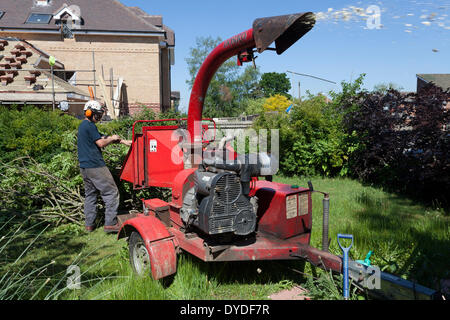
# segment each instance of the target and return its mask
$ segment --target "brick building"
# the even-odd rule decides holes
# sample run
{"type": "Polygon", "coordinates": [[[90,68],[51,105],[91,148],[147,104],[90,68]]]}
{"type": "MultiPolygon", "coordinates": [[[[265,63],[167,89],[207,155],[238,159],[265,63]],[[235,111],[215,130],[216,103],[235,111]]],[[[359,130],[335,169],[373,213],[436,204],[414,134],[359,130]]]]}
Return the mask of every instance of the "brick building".
{"type": "MultiPolygon", "coordinates": [[[[93,87],[98,99],[112,98],[122,114],[132,114],[147,106],[159,112],[171,108],[171,67],[174,63],[175,36],[173,31],[163,24],[162,16],[149,15],[138,7],[128,7],[115,0],[2,0],[0,7],[0,38],[8,40],[25,40],[24,44],[28,44],[41,52],[44,59],[50,55],[55,57],[67,72],[62,72],[64,80],[89,96],[88,86],[93,87]],[[100,86],[103,79],[105,86],[100,86]]],[[[14,81],[7,81],[0,89],[0,93],[14,87],[14,81]]],[[[10,52],[4,52],[0,51],[3,61],[9,56],[10,52]]]]}
{"type": "MultiPolygon", "coordinates": [[[[417,93],[418,93],[428,84],[432,84],[437,87],[441,88],[443,91],[447,91],[450,92],[450,74],[418,74],[416,75],[417,79],[417,93]]],[[[448,101],[447,106],[446,104],[445,109],[450,110],[450,101],[448,101]]]]}

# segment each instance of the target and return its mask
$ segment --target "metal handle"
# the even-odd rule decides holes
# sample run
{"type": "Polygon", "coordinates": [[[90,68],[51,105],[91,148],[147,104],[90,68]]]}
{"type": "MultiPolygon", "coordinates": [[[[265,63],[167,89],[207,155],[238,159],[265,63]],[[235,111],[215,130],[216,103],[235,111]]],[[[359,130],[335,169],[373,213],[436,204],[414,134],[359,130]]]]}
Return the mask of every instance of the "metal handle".
{"type": "Polygon", "coordinates": [[[353,244],[353,235],[345,234],[338,234],[338,242],[339,246],[343,251],[347,251],[347,252],[349,251],[353,244]],[[350,239],[352,240],[350,246],[348,247],[343,247],[340,242],[340,239],[350,239]]]}
{"type": "MultiPolygon", "coordinates": [[[[142,120],[138,120],[133,123],[132,128],[132,141],[134,141],[135,131],[135,125],[139,123],[148,123],[163,122],[174,121],[176,122],[185,121],[189,120],[186,118],[182,118],[178,119],[162,119],[142,120]]],[[[214,136],[213,140],[207,142],[215,141],[216,135],[216,123],[213,118],[204,118],[200,121],[208,121],[213,123],[214,127],[214,136]]]]}
{"type": "Polygon", "coordinates": [[[348,253],[353,244],[353,235],[345,234],[338,234],[338,243],[343,252],[343,291],[344,299],[348,301],[349,295],[349,286],[348,265],[348,253]],[[340,242],[340,239],[351,239],[351,243],[349,247],[343,247],[340,242]]]}

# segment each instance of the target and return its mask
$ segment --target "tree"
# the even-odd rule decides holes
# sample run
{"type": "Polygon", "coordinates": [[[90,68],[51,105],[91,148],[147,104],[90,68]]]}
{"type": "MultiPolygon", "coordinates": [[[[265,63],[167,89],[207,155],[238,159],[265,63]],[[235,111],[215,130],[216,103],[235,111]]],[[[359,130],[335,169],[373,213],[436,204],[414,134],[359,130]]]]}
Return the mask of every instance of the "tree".
{"type": "Polygon", "coordinates": [[[286,110],[292,103],[287,97],[279,94],[276,94],[272,96],[266,99],[266,100],[263,107],[264,107],[265,111],[269,112],[276,111],[281,112],[285,112],[286,110]]]}
{"type": "MultiPolygon", "coordinates": [[[[215,117],[236,116],[244,111],[243,101],[251,98],[258,86],[260,75],[259,69],[254,69],[251,65],[242,70],[237,64],[234,56],[219,68],[212,79],[207,92],[204,103],[203,115],[209,117],[215,117]]],[[[214,39],[210,37],[200,37],[196,39],[196,47],[190,49],[189,57],[186,60],[189,69],[190,79],[185,82],[192,88],[198,71],[208,55],[222,40],[219,38],[214,39]]]]}
{"type": "Polygon", "coordinates": [[[291,88],[291,85],[286,73],[280,73],[272,72],[268,73],[264,73],[261,78],[259,84],[266,98],[276,94],[280,94],[290,98],[290,96],[288,93],[291,88]]]}
{"type": "Polygon", "coordinates": [[[392,82],[387,83],[389,84],[384,83],[380,83],[374,86],[374,91],[377,92],[385,94],[386,93],[391,90],[402,91],[404,88],[392,82]]]}

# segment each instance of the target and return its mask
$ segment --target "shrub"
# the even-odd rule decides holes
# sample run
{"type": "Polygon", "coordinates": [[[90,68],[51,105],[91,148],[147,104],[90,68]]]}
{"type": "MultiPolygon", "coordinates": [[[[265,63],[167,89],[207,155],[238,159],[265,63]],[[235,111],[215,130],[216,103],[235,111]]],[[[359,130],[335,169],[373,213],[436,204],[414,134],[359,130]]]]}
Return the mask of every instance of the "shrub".
{"type": "Polygon", "coordinates": [[[243,102],[243,106],[244,112],[242,112],[246,115],[255,115],[262,114],[264,111],[264,104],[266,100],[265,98],[258,98],[256,99],[245,99],[243,102]]]}
{"type": "Polygon", "coordinates": [[[310,96],[299,104],[294,105],[289,115],[284,112],[276,114],[263,114],[255,123],[256,129],[264,128],[269,129],[279,129],[280,141],[280,170],[282,174],[303,176],[322,175],[330,176],[341,175],[347,175],[349,154],[354,151],[356,142],[354,135],[345,133],[340,122],[340,117],[333,104],[328,104],[323,95],[310,96]]]}
{"type": "Polygon", "coordinates": [[[29,155],[40,161],[49,161],[55,155],[62,151],[61,145],[65,132],[76,129],[79,123],[79,120],[63,114],[59,111],[47,111],[31,106],[25,106],[21,111],[17,108],[8,109],[6,106],[0,106],[0,161],[10,161],[18,157],[29,155]]]}
{"type": "Polygon", "coordinates": [[[282,112],[286,112],[286,110],[292,103],[288,98],[284,96],[279,94],[274,95],[267,98],[264,104],[264,110],[267,112],[275,111],[282,112]]]}
{"type": "MultiPolygon", "coordinates": [[[[56,112],[50,112],[29,106],[20,110],[16,108],[10,109],[0,106],[0,209],[4,212],[26,215],[56,223],[69,222],[82,222],[84,216],[82,212],[83,202],[83,182],[79,172],[79,166],[77,156],[77,129],[80,121],[72,117],[56,112]]],[[[167,197],[167,191],[158,189],[154,190],[134,191],[129,183],[119,181],[119,170],[128,151],[128,147],[121,145],[111,145],[103,151],[105,161],[114,176],[121,195],[121,210],[141,209],[140,199],[144,197],[160,196],[167,197]]],[[[108,135],[117,134],[131,140],[131,129],[134,121],[144,119],[155,119],[156,115],[151,111],[145,111],[135,116],[98,124],[99,131],[108,135]]],[[[158,117],[177,118],[177,114],[163,114],[158,117]]]]}
{"type": "Polygon", "coordinates": [[[435,86],[430,86],[418,93],[403,94],[395,90],[391,90],[385,94],[378,92],[363,92],[343,102],[341,106],[345,115],[343,121],[347,133],[353,132],[357,134],[359,142],[358,148],[351,158],[352,175],[359,179],[380,185],[429,200],[438,200],[441,205],[448,205],[448,192],[450,188],[450,164],[449,160],[450,135],[448,131],[448,125],[450,121],[449,111],[443,107],[450,99],[450,92],[444,92],[435,86]],[[356,103],[359,107],[353,108],[356,103]]]}

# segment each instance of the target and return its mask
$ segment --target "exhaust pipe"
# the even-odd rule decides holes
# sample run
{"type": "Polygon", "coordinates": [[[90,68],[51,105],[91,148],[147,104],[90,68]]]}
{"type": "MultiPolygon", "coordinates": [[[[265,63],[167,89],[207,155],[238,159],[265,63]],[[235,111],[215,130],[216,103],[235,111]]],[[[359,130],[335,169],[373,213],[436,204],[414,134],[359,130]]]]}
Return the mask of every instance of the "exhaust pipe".
{"type": "Polygon", "coordinates": [[[268,49],[270,44],[275,42],[275,51],[280,55],[304,35],[313,28],[315,21],[315,15],[310,12],[302,13],[256,19],[253,24],[253,28],[243,32],[219,44],[207,57],[200,68],[195,79],[190,98],[188,113],[188,129],[191,139],[192,145],[201,144],[202,139],[201,134],[201,123],[204,100],[211,80],[218,69],[223,63],[233,56],[246,52],[252,52],[255,48],[259,54],[268,49]]]}

